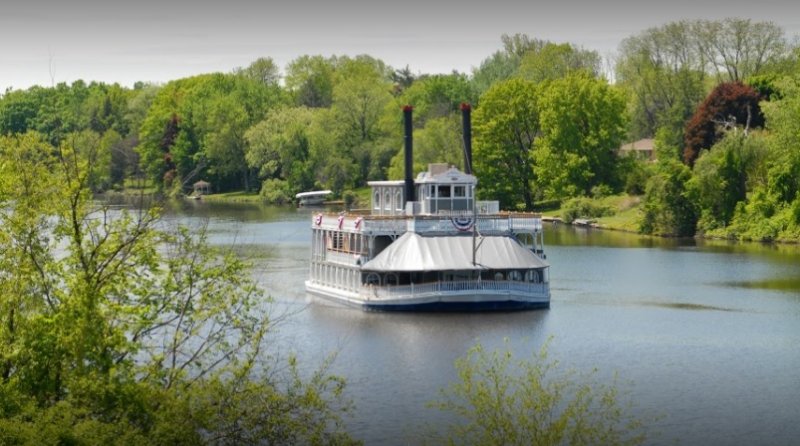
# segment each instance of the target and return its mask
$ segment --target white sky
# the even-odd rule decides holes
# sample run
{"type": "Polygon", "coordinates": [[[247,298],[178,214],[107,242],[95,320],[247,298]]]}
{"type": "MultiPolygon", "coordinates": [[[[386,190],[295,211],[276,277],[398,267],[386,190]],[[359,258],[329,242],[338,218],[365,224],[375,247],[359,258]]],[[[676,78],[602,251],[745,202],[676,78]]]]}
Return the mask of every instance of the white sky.
{"type": "Polygon", "coordinates": [[[559,42],[570,42],[599,52],[601,56],[612,56],[621,40],[647,28],[682,19],[739,17],[773,21],[783,27],[789,37],[800,34],[800,2],[784,0],[661,0],[618,0],[602,1],[580,0],[412,0],[387,2],[383,0],[300,0],[275,2],[267,0],[4,0],[0,6],[0,94],[9,87],[18,88],[84,79],[131,86],[135,81],[161,82],[202,73],[218,71],[226,72],[248,64],[259,57],[271,57],[282,67],[301,54],[344,55],[371,54],[397,69],[408,65],[414,73],[468,72],[501,46],[500,35],[518,33],[559,42]]]}

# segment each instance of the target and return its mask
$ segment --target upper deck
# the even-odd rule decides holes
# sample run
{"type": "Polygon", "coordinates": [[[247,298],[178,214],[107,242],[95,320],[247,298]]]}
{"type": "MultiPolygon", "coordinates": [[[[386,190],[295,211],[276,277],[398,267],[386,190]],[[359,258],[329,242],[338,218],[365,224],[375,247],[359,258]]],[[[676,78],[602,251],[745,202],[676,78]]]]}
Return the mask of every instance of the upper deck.
{"type": "Polygon", "coordinates": [[[427,171],[420,173],[415,181],[417,201],[406,200],[403,181],[371,181],[372,195],[369,215],[342,214],[338,215],[315,214],[311,227],[324,230],[349,232],[372,236],[394,236],[409,232],[433,235],[455,234],[475,231],[483,235],[500,235],[516,233],[536,234],[541,232],[541,216],[537,214],[500,212],[498,201],[478,201],[475,192],[477,178],[446,164],[430,164],[427,171]]]}
{"type": "Polygon", "coordinates": [[[474,229],[482,235],[497,235],[515,233],[537,233],[542,231],[542,222],[540,214],[530,213],[509,213],[503,212],[488,214],[457,213],[430,215],[407,215],[385,216],[346,214],[341,215],[333,214],[317,214],[312,217],[312,227],[326,230],[359,233],[370,236],[389,235],[399,235],[409,231],[427,235],[446,234],[453,234],[470,232],[474,229]]]}

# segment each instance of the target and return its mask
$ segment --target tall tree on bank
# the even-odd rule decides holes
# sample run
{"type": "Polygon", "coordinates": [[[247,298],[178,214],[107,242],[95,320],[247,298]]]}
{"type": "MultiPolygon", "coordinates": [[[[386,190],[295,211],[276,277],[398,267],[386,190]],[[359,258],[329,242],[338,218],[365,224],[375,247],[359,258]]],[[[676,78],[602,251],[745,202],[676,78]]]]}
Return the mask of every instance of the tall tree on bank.
{"type": "Polygon", "coordinates": [[[141,157],[142,168],[156,185],[167,190],[181,190],[202,177],[212,182],[217,190],[249,188],[252,172],[248,167],[244,158],[244,134],[249,127],[262,119],[270,108],[284,101],[279,86],[266,84],[238,74],[221,74],[217,73],[193,77],[170,82],[159,91],[142,125],[140,144],[138,150],[141,157]]]}
{"type": "Polygon", "coordinates": [[[761,74],[765,68],[778,63],[788,55],[788,46],[782,29],[772,22],[753,22],[749,19],[730,18],[720,21],[699,20],[693,23],[693,31],[699,51],[703,54],[720,81],[741,82],[752,76],[761,74]]]}
{"type": "Polygon", "coordinates": [[[516,34],[512,35],[502,34],[501,39],[504,49],[496,52],[482,61],[481,65],[472,71],[472,80],[477,94],[481,95],[496,83],[509,79],[515,75],[525,54],[530,51],[536,51],[547,45],[546,41],[530,37],[525,34],[516,34]]]}
{"type": "Polygon", "coordinates": [[[683,158],[685,163],[692,166],[702,150],[708,150],[720,139],[726,130],[737,127],[742,127],[746,130],[764,126],[764,118],[760,110],[759,101],[763,98],[754,89],[740,82],[731,82],[718,85],[706,98],[686,125],[683,158]]]}
{"type": "Polygon", "coordinates": [[[523,55],[517,72],[518,76],[536,83],[563,78],[573,73],[584,72],[593,77],[599,76],[601,61],[597,52],[582,49],[568,43],[558,44],[547,42],[543,46],[530,49],[523,55]]]}
{"type": "Polygon", "coordinates": [[[337,71],[338,81],[333,91],[333,102],[329,118],[335,119],[339,140],[333,141],[337,146],[331,150],[347,153],[355,160],[358,166],[358,172],[355,182],[360,185],[369,178],[385,178],[385,171],[393,154],[395,149],[380,142],[386,135],[386,123],[382,120],[393,101],[391,76],[392,72],[382,61],[366,56],[360,56],[356,58],[343,60],[337,71]]]}
{"type": "Polygon", "coordinates": [[[270,111],[265,119],[248,130],[245,136],[247,142],[246,159],[249,166],[257,169],[260,179],[265,181],[262,186],[262,195],[269,194],[270,201],[290,201],[294,193],[314,187],[314,170],[310,164],[310,152],[309,129],[314,123],[314,110],[304,107],[279,107],[270,111]],[[271,194],[275,190],[284,190],[288,192],[282,196],[271,194]]]}
{"type": "Polygon", "coordinates": [[[515,209],[519,203],[527,210],[533,209],[535,194],[533,153],[536,142],[541,134],[539,115],[541,111],[539,103],[540,90],[534,83],[520,79],[512,79],[495,84],[481,97],[480,105],[475,112],[475,129],[474,170],[481,179],[479,193],[483,196],[497,197],[504,209],[515,209]]]}
{"type": "Polygon", "coordinates": [[[617,170],[617,151],[625,134],[626,119],[624,95],[604,80],[593,78],[582,72],[562,79],[553,81],[544,89],[539,102],[541,132],[542,136],[534,155],[536,179],[550,198],[561,198],[590,193],[594,186],[605,185],[613,189],[619,188],[619,176],[617,170]]]}
{"type": "Polygon", "coordinates": [[[632,139],[649,138],[654,136],[659,129],[664,128],[671,133],[679,135],[676,139],[682,141],[685,122],[692,114],[705,95],[706,62],[696,43],[691,22],[680,21],[649,29],[638,35],[626,38],[620,45],[620,55],[616,65],[616,81],[630,94],[629,111],[631,116],[629,134],[632,139]]]}
{"type": "Polygon", "coordinates": [[[330,107],[333,100],[333,90],[335,83],[336,58],[327,59],[322,56],[312,56],[304,55],[290,62],[287,67],[287,73],[285,81],[286,87],[289,93],[294,99],[296,105],[312,108],[330,107]]]}

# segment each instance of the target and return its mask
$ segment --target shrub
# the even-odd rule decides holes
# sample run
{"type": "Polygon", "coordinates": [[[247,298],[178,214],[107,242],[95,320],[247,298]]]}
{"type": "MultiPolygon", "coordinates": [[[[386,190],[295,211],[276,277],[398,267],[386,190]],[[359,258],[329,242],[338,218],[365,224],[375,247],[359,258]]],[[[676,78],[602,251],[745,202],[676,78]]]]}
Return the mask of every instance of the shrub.
{"type": "Polygon", "coordinates": [[[266,179],[263,183],[260,193],[267,203],[282,204],[291,203],[293,200],[293,192],[288,182],[280,179],[266,179]]]}
{"type": "Polygon", "coordinates": [[[615,214],[614,209],[609,206],[598,203],[597,202],[585,197],[572,198],[564,204],[562,217],[566,223],[572,223],[575,219],[584,218],[590,219],[613,215],[615,214]]]}
{"type": "Polygon", "coordinates": [[[558,362],[547,359],[547,345],[527,360],[515,360],[510,350],[487,352],[478,344],[455,363],[460,380],[441,392],[441,399],[432,403],[433,407],[458,415],[460,419],[450,425],[440,444],[513,445],[636,445],[644,443],[646,439],[641,420],[630,415],[630,403],[621,397],[615,381],[610,385],[595,384],[589,375],[560,370],[558,362]]]}

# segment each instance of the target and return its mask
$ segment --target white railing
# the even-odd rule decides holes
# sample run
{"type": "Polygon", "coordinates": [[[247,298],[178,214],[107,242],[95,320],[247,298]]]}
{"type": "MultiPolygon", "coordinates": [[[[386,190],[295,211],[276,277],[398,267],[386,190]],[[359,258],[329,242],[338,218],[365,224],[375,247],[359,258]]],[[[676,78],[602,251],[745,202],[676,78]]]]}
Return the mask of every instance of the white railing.
{"type": "Polygon", "coordinates": [[[325,255],[325,260],[331,262],[339,263],[341,264],[355,266],[359,264],[358,261],[360,259],[363,261],[364,256],[362,254],[354,253],[342,252],[330,250],[326,250],[325,255]]]}
{"type": "Polygon", "coordinates": [[[477,201],[476,205],[476,209],[479,214],[496,214],[500,212],[499,201],[477,201]]]}
{"type": "Polygon", "coordinates": [[[442,293],[485,292],[513,292],[545,296],[549,292],[549,283],[534,283],[526,282],[481,280],[483,281],[463,281],[441,282],[417,285],[385,286],[370,285],[362,287],[362,295],[367,298],[399,298],[397,297],[442,293]]]}
{"type": "MultiPolygon", "coordinates": [[[[458,231],[472,230],[471,225],[467,223],[473,218],[473,213],[460,211],[449,214],[404,216],[370,216],[319,214],[312,216],[312,228],[356,233],[361,232],[367,234],[401,234],[407,231],[413,231],[419,233],[446,233],[458,231]],[[454,224],[454,219],[458,220],[459,224],[454,224]]],[[[542,228],[541,217],[537,214],[498,214],[478,214],[476,230],[481,234],[518,232],[540,232],[542,228]]]]}

